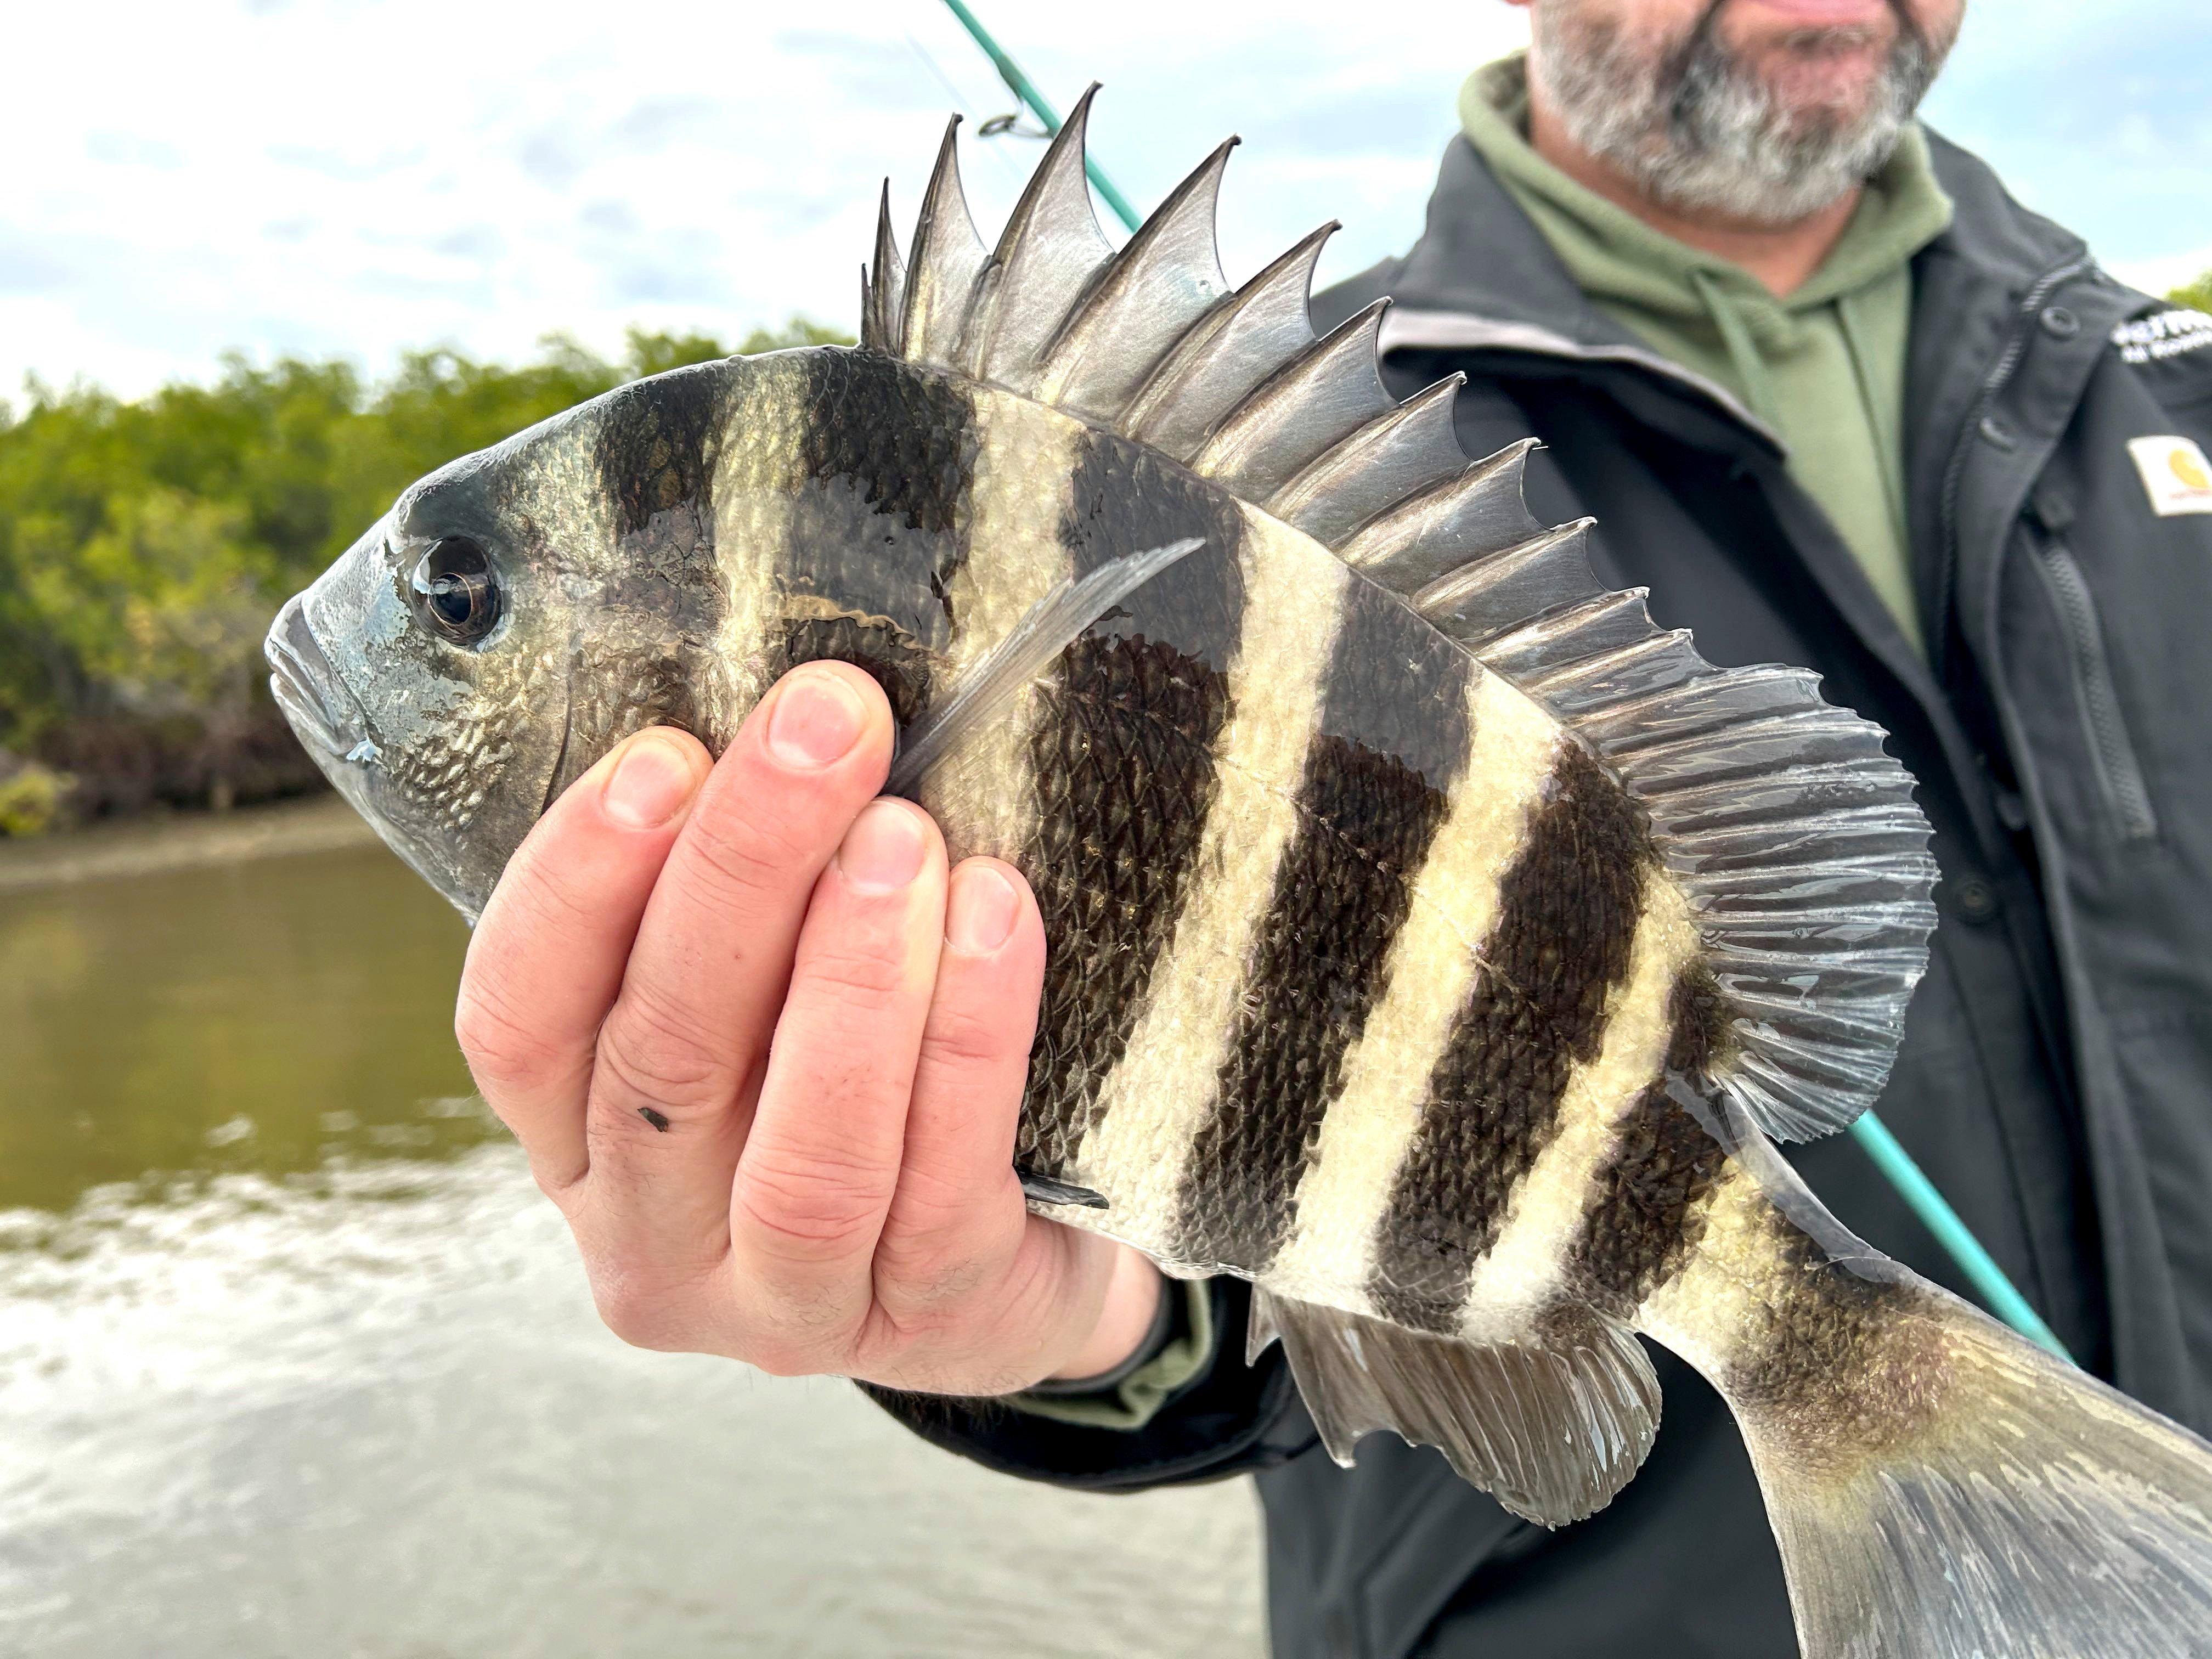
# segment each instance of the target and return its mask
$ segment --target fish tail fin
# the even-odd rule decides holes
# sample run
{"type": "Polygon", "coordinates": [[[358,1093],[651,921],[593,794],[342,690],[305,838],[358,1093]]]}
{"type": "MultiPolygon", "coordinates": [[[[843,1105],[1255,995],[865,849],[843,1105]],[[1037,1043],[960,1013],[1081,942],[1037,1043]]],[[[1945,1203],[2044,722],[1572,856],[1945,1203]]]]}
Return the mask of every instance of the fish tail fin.
{"type": "Polygon", "coordinates": [[[1783,1400],[1725,1389],[1750,1448],[1784,1563],[1805,1659],[2176,1659],[2212,1652],[2212,1447],[1944,1294],[1926,1285],[1930,1299],[1923,1313],[1948,1364],[1944,1395],[1919,1432],[1845,1456],[1808,1455],[1783,1400]]]}
{"type": "Polygon", "coordinates": [[[1784,1564],[1804,1659],[2179,1659],[2212,1653],[2212,1446],[1860,1243],[1828,1216],[1765,1143],[1754,1138],[1736,1156],[1757,1172],[1760,1194],[1738,1173],[1734,1216],[1717,1215],[1683,1280],[1637,1322],[1696,1365],[1723,1394],[1747,1443],[1784,1564]]]}

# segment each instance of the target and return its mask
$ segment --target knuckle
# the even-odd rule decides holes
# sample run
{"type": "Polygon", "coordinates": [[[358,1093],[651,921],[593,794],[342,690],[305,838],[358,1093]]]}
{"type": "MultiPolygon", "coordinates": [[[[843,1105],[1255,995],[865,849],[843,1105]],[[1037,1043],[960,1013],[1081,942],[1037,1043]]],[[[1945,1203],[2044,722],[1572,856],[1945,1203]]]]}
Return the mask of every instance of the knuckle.
{"type": "Polygon", "coordinates": [[[1006,1026],[1005,1009],[965,1006],[941,1006],[933,1011],[922,1036],[921,1058],[925,1066],[962,1073],[990,1069],[1009,1058],[1018,1046],[1006,1026]]]}
{"type": "Polygon", "coordinates": [[[465,976],[457,1001],[454,1024],[455,1037],[471,1071],[479,1081],[497,1089],[522,1089],[543,1079],[556,1065],[556,1045],[504,996],[495,977],[478,974],[465,976]]]}
{"type": "Polygon", "coordinates": [[[872,1246],[891,1197],[890,1181],[884,1173],[854,1162],[820,1157],[799,1161],[755,1152],[742,1165],[734,1202],[773,1250],[805,1260],[841,1257],[872,1246]]]}
{"type": "Polygon", "coordinates": [[[810,951],[794,983],[794,994],[830,1002],[877,1007],[895,999],[908,988],[911,977],[906,956],[898,941],[884,941],[874,949],[858,940],[831,939],[817,942],[810,951]]]}
{"type": "Polygon", "coordinates": [[[702,889],[702,896],[715,908],[743,912],[810,883],[828,854],[809,847],[799,835],[771,816],[735,807],[699,814],[685,829],[690,848],[684,878],[702,889]]]}
{"type": "Polygon", "coordinates": [[[629,991],[601,1031],[598,1046],[596,1082],[624,1097],[644,1102],[692,1103],[733,1097],[742,1079],[732,1058],[717,1053],[702,1034],[701,1024],[649,991],[629,991]]]}
{"type": "Polygon", "coordinates": [[[679,1321],[665,1298],[644,1291],[627,1280],[618,1279],[610,1285],[593,1284],[594,1304],[601,1321],[614,1335],[629,1346],[659,1352],[673,1352],[680,1349],[679,1321]]]}
{"type": "Polygon", "coordinates": [[[741,1356],[744,1363],[769,1375],[781,1377],[797,1377],[836,1372],[841,1369],[842,1352],[833,1345],[818,1339],[793,1333],[755,1337],[744,1345],[741,1356]]]}

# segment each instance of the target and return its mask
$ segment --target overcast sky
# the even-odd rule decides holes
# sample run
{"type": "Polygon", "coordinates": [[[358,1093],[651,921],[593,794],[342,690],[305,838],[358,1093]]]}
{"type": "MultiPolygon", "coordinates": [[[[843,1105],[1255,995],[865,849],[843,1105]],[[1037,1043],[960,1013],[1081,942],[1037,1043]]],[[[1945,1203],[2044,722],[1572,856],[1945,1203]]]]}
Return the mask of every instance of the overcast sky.
{"type": "MultiPolygon", "coordinates": [[[[401,349],[441,343],[511,360],[558,328],[611,350],[629,322],[737,333],[798,310],[851,327],[878,181],[888,172],[903,235],[948,107],[983,118],[1013,102],[937,0],[623,0],[594,5],[484,0],[82,0],[15,13],[0,91],[0,395],[33,372],[58,383],[82,375],[127,392],[214,373],[222,352],[346,354],[380,374],[401,349]]],[[[1419,0],[1352,7],[1340,0],[1126,0],[1073,7],[975,0],[985,18],[1062,108],[1091,77],[1106,82],[1093,125],[1094,152],[1135,201],[1148,206],[1229,131],[1244,137],[1224,196],[1224,260],[1241,277],[1323,218],[1345,221],[1323,274],[1351,272],[1411,241],[1468,69],[1522,39],[1520,15],[1497,0],[1419,0]]],[[[1929,118],[1995,162],[2028,204],[2076,227],[2124,276],[2164,287],[2212,264],[2212,49],[2202,0],[1978,0],[1929,118]]],[[[1006,137],[969,143],[966,173],[979,221],[993,232],[1038,146],[1006,137]]]]}

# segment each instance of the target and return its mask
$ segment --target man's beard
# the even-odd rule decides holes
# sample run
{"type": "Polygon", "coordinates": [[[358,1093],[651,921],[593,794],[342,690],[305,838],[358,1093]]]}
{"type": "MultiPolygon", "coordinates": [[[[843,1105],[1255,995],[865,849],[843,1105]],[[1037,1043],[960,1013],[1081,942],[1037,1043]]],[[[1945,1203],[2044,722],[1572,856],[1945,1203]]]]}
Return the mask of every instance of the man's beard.
{"type": "MultiPolygon", "coordinates": [[[[1545,94],[1573,143],[1615,169],[1656,204],[1689,212],[1715,212],[1752,223],[1787,224],[1826,207],[1870,177],[1888,159],[1947,52],[1950,41],[1934,42],[1893,0],[1898,33],[1860,111],[1848,116],[1824,110],[1795,111],[1780,102],[1756,68],[1723,40],[1716,24],[1722,0],[1713,0],[1681,43],[1656,54],[1627,40],[1607,21],[1583,16],[1578,0],[1541,0],[1534,8],[1534,70],[1545,94]]],[[[1809,28],[1784,38],[1774,48],[1817,57],[1865,46],[1866,32],[1854,27],[1809,28]]]]}

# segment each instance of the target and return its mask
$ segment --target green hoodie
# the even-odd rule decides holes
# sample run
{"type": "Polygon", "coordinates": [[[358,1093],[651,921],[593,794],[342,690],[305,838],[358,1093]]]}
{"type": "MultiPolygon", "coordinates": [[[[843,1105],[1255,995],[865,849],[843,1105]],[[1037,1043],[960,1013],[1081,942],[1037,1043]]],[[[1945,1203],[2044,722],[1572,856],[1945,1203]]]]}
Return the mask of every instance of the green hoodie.
{"type": "Polygon", "coordinates": [[[1462,90],[1459,109],[1465,134],[1595,305],[1671,360],[1730,391],[1784,440],[1790,474],[1826,512],[1915,646],[1923,644],[1905,525],[1900,421],[1911,299],[1910,259],[1949,224],[1953,205],[1934,178],[1921,130],[1911,125],[1889,161],[1869,180],[1844,234],[1817,270],[1791,295],[1777,296],[1741,265],[1669,238],[1540,159],[1528,143],[1525,54],[1518,53],[1476,71],[1462,90]]]}

